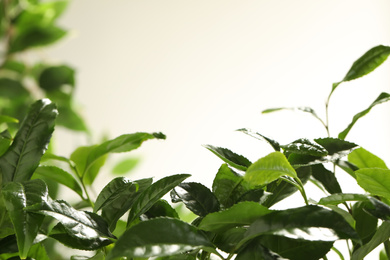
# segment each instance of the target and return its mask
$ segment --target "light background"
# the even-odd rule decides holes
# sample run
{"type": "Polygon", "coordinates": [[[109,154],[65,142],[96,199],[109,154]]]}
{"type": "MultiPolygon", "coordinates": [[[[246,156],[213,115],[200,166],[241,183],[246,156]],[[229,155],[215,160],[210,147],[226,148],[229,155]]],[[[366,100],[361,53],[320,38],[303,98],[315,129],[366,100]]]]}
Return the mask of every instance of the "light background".
{"type": "MultiPolygon", "coordinates": [[[[191,181],[199,181],[209,187],[222,161],[201,146],[207,144],[226,147],[255,161],[273,150],[266,144],[234,130],[245,127],[257,131],[284,144],[301,137],[315,138],[326,136],[326,132],[317,120],[306,114],[289,112],[261,115],[262,110],[272,107],[310,106],[323,118],[325,101],[333,83],[342,79],[354,61],[370,48],[380,44],[390,45],[390,0],[239,0],[74,0],[60,22],[71,31],[71,35],[46,54],[46,59],[60,63],[65,62],[77,69],[77,88],[76,99],[93,133],[93,141],[98,143],[102,136],[107,135],[112,138],[125,133],[161,131],[167,135],[166,141],[148,141],[139,150],[126,154],[112,156],[114,162],[127,156],[142,158],[141,162],[129,178],[154,177],[158,179],[167,175],[182,173],[192,173],[191,181]]],[[[330,132],[334,137],[349,124],[354,114],[368,107],[380,93],[390,91],[390,60],[368,76],[339,86],[330,103],[330,132]]],[[[390,162],[389,103],[374,108],[370,114],[358,121],[348,138],[390,162]]],[[[59,129],[57,147],[59,153],[68,156],[74,148],[87,142],[85,137],[68,133],[59,129]]],[[[97,191],[112,178],[109,165],[100,177],[97,191]]],[[[356,186],[348,185],[349,180],[345,173],[339,172],[338,177],[347,181],[345,192],[356,192],[356,186]]],[[[298,196],[296,203],[304,203],[298,196]]]]}

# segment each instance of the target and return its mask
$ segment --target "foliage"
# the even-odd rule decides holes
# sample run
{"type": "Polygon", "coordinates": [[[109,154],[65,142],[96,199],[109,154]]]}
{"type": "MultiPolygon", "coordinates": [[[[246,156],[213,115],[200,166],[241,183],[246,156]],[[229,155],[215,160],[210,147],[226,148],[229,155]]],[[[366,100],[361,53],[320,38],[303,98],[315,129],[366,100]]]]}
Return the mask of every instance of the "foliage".
{"type": "MultiPolygon", "coordinates": [[[[0,34],[5,45],[6,55],[1,62],[0,93],[2,103],[0,121],[2,129],[0,136],[0,259],[54,259],[52,244],[58,242],[72,249],[90,251],[89,256],[73,256],[72,259],[157,259],[161,260],[230,259],[326,259],[331,250],[345,260],[334,242],[345,240],[351,259],[362,259],[374,249],[383,244],[380,259],[390,256],[390,171],[383,160],[356,144],[345,139],[358,120],[370,112],[373,107],[389,100],[389,93],[381,93],[368,108],[356,114],[349,125],[336,137],[329,137],[328,108],[329,100],[337,88],[344,82],[357,79],[375,70],[390,54],[390,46],[377,46],[368,51],[354,63],[342,81],[334,83],[325,105],[326,120],[322,120],[313,109],[306,107],[297,109],[317,118],[328,132],[328,136],[309,140],[304,137],[284,145],[249,129],[239,129],[239,131],[267,142],[273,151],[254,162],[226,148],[207,145],[207,149],[222,159],[223,163],[217,172],[210,189],[204,184],[185,181],[190,174],[176,174],[154,181],[150,178],[135,180],[120,176],[113,179],[95,196],[91,195],[96,178],[109,155],[132,151],[148,140],[165,138],[165,134],[140,132],[122,135],[97,144],[77,147],[69,157],[54,155],[48,148],[56,124],[75,130],[87,131],[83,121],[75,112],[72,100],[74,85],[74,70],[64,65],[49,66],[41,63],[30,66],[20,60],[18,54],[40,46],[46,46],[62,38],[67,32],[54,24],[66,6],[66,1],[44,2],[30,0],[26,1],[3,1],[0,34]],[[366,193],[343,193],[342,188],[348,184],[338,182],[336,167],[352,176],[366,193]],[[78,200],[72,203],[53,197],[47,181],[54,181],[72,191],[78,200]],[[304,206],[275,210],[274,206],[297,192],[301,194],[304,206]],[[309,200],[304,187],[307,182],[312,182],[326,195],[318,201],[309,200]],[[45,97],[28,106],[36,96],[25,86],[26,78],[32,79],[45,97]],[[165,200],[169,193],[172,203],[165,200]]],[[[268,113],[290,108],[274,108],[262,111],[268,113]]]]}

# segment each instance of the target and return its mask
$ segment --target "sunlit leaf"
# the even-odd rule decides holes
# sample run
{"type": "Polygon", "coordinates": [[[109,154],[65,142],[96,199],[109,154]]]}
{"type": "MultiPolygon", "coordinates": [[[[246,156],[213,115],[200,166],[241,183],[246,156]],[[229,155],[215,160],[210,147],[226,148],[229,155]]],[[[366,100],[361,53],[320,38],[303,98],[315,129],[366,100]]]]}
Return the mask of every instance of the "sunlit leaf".
{"type": "Polygon", "coordinates": [[[384,161],[380,158],[368,151],[363,148],[360,148],[356,149],[348,155],[348,160],[349,162],[354,164],[355,165],[359,168],[377,168],[388,169],[384,161]]]}
{"type": "Polygon", "coordinates": [[[357,183],[365,190],[370,193],[374,195],[382,196],[390,200],[390,170],[386,169],[376,168],[364,168],[358,170],[355,172],[357,179],[357,183]]]}
{"type": "Polygon", "coordinates": [[[204,147],[206,148],[217,156],[232,167],[240,170],[245,171],[251,164],[251,163],[248,159],[241,155],[239,155],[226,148],[211,146],[213,145],[205,145],[204,147]]]}

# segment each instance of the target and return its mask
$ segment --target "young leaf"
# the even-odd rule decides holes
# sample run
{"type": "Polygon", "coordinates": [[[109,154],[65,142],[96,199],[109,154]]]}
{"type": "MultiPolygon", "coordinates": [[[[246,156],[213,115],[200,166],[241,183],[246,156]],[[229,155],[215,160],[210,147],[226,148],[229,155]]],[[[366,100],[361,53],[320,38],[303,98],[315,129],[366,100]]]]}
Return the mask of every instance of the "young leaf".
{"type": "Polygon", "coordinates": [[[371,240],[366,244],[354,251],[352,255],[351,260],[359,260],[364,259],[366,255],[376,248],[382,243],[389,240],[390,234],[390,222],[388,221],[384,221],[375,233],[371,240]]]}
{"type": "Polygon", "coordinates": [[[390,170],[386,169],[374,168],[363,168],[355,172],[357,179],[357,183],[365,190],[370,193],[374,195],[382,196],[390,200],[390,170]]]}
{"type": "Polygon", "coordinates": [[[359,147],[361,148],[356,149],[349,154],[348,156],[348,160],[349,162],[354,164],[355,165],[359,168],[377,168],[388,169],[384,161],[380,158],[368,151],[363,148],[359,147]]]}
{"type": "Polygon", "coordinates": [[[10,181],[20,182],[29,180],[37,167],[42,156],[46,150],[52,134],[54,130],[54,122],[58,112],[54,104],[49,99],[44,99],[36,102],[32,105],[28,114],[16,135],[13,143],[0,159],[0,168],[2,172],[3,179],[3,183],[12,182],[10,181]]]}
{"type": "Polygon", "coordinates": [[[187,208],[197,215],[203,217],[210,213],[214,212],[219,211],[220,207],[218,200],[215,196],[208,188],[203,185],[199,183],[192,182],[190,183],[181,183],[171,191],[171,198],[173,203],[179,202],[183,202],[187,208]]]}
{"type": "Polygon", "coordinates": [[[62,169],[55,166],[39,166],[35,171],[35,172],[33,176],[38,177],[45,177],[51,179],[60,184],[64,185],[74,191],[79,195],[82,197],[83,194],[82,189],[80,185],[76,179],[69,173],[62,169]]]}
{"type": "Polygon", "coordinates": [[[209,145],[205,145],[204,147],[206,148],[232,167],[233,167],[239,170],[245,171],[251,164],[251,163],[248,159],[241,155],[239,155],[226,148],[217,147],[209,145]]]}
{"type": "Polygon", "coordinates": [[[272,181],[276,180],[282,176],[289,176],[293,178],[298,178],[296,173],[294,169],[290,164],[282,153],[278,152],[274,152],[260,159],[251,165],[247,170],[244,176],[245,181],[249,183],[253,186],[258,186],[265,185],[272,182],[272,181]]]}
{"type": "Polygon", "coordinates": [[[225,210],[208,214],[208,215],[203,218],[198,227],[203,230],[207,231],[218,232],[225,231],[232,228],[240,226],[249,225],[253,222],[258,218],[272,212],[272,211],[265,207],[255,202],[240,202],[225,210]]]}
{"type": "Polygon", "coordinates": [[[41,180],[31,180],[23,183],[13,182],[8,183],[3,187],[2,192],[5,204],[6,207],[15,230],[20,257],[23,259],[27,257],[27,254],[33,244],[44,217],[39,214],[29,212],[24,209],[27,207],[31,207],[45,202],[48,198],[48,191],[45,183],[41,180]]]}
{"type": "Polygon", "coordinates": [[[326,169],[323,165],[323,164],[312,165],[312,176],[321,183],[328,192],[332,194],[335,193],[342,193],[341,188],[336,178],[334,173],[326,169]]]}
{"type": "Polygon", "coordinates": [[[103,189],[99,195],[95,205],[95,212],[97,212],[101,207],[102,211],[101,216],[108,222],[111,231],[115,230],[116,225],[118,220],[131,208],[133,204],[140,195],[152,184],[152,178],[143,179],[135,181],[130,184],[128,179],[119,177],[113,180],[103,189]]]}
{"type": "Polygon", "coordinates": [[[336,193],[329,196],[321,198],[318,204],[323,205],[337,205],[341,203],[343,203],[347,201],[368,201],[369,199],[370,198],[366,195],[361,194],[341,193],[336,193]]]}
{"type": "Polygon", "coordinates": [[[270,144],[272,146],[275,151],[280,151],[280,144],[278,142],[256,132],[256,133],[251,131],[251,130],[243,128],[243,129],[236,130],[242,132],[259,140],[264,140],[270,144]]]}
{"type": "Polygon", "coordinates": [[[346,129],[339,133],[338,138],[343,139],[345,139],[347,135],[351,129],[359,119],[369,113],[371,109],[375,106],[388,101],[390,100],[390,94],[383,92],[377,98],[368,108],[360,112],[353,117],[352,122],[348,125],[346,129]]]}
{"type": "Polygon", "coordinates": [[[136,258],[143,257],[166,256],[178,254],[197,249],[204,249],[214,251],[214,247],[205,234],[191,225],[176,219],[164,218],[157,218],[141,222],[133,226],[129,229],[119,238],[111,252],[107,256],[107,260],[119,259],[121,257],[136,258]]]}
{"type": "Polygon", "coordinates": [[[150,209],[153,205],[156,202],[160,199],[167,193],[183,181],[191,175],[188,174],[178,174],[163,178],[149,186],[136,200],[133,205],[129,214],[127,224],[128,228],[131,224],[131,223],[144,213],[150,209]]]}
{"type": "Polygon", "coordinates": [[[312,142],[307,139],[303,138],[301,138],[289,144],[280,146],[286,151],[284,152],[290,153],[303,154],[313,156],[325,156],[329,153],[323,147],[312,142]]]}

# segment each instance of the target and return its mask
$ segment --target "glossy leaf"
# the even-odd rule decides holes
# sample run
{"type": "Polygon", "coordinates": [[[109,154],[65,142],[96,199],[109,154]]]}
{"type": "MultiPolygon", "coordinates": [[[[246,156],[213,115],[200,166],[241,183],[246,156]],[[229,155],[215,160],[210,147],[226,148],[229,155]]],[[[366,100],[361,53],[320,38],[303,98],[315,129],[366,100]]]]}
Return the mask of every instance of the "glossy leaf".
{"type": "Polygon", "coordinates": [[[105,142],[99,145],[94,147],[89,153],[85,165],[84,172],[88,170],[94,162],[103,156],[109,153],[115,153],[128,152],[137,148],[145,141],[151,139],[165,139],[165,135],[161,133],[151,133],[153,134],[140,132],[138,133],[128,134],[122,135],[114,139],[105,142]]]}
{"type": "Polygon", "coordinates": [[[273,211],[255,202],[240,202],[225,210],[209,214],[203,218],[201,222],[198,227],[203,230],[207,231],[218,232],[225,231],[232,228],[240,226],[249,225],[253,222],[258,218],[265,215],[273,211]]]}
{"type": "Polygon", "coordinates": [[[254,238],[261,235],[277,235],[295,239],[302,239],[312,241],[326,241],[331,242],[340,239],[351,239],[359,243],[359,238],[357,234],[349,224],[338,213],[313,205],[307,206],[272,212],[259,218],[253,223],[249,227],[244,239],[240,243],[241,245],[254,238]]]}
{"type": "Polygon", "coordinates": [[[338,137],[341,139],[345,139],[347,135],[352,128],[359,119],[369,113],[373,107],[382,103],[386,102],[390,100],[390,94],[383,92],[377,98],[368,108],[360,112],[353,117],[352,122],[348,125],[346,129],[339,133],[338,137]]]}
{"type": "Polygon", "coordinates": [[[269,235],[265,235],[259,238],[259,242],[265,247],[281,256],[291,260],[303,260],[301,259],[310,260],[317,260],[322,258],[329,252],[333,245],[333,242],[313,241],[309,241],[298,239],[291,239],[286,237],[269,235]]]}
{"type": "Polygon", "coordinates": [[[144,191],[152,184],[152,179],[150,178],[138,180],[131,183],[131,186],[126,178],[117,177],[108,184],[106,186],[99,195],[95,205],[95,211],[97,211],[101,206],[102,210],[101,215],[107,222],[111,231],[115,230],[116,224],[119,219],[130,209],[135,201],[140,195],[144,191]]]}
{"type": "Polygon", "coordinates": [[[343,203],[347,201],[368,201],[369,199],[367,195],[361,194],[341,193],[336,193],[329,196],[321,198],[318,204],[323,205],[337,205],[341,203],[343,203]]]}
{"type": "Polygon", "coordinates": [[[330,156],[335,155],[342,156],[342,154],[349,154],[354,148],[358,147],[358,145],[354,143],[343,140],[341,139],[328,137],[326,138],[320,138],[314,139],[314,141],[323,147],[328,151],[328,155],[330,156]]]}
{"type": "Polygon", "coordinates": [[[151,185],[143,192],[140,195],[135,201],[133,205],[129,214],[127,223],[128,227],[132,224],[131,223],[152,207],[154,203],[160,199],[167,193],[191,175],[187,174],[178,174],[166,177],[165,177],[156,182],[151,185]]]}
{"type": "Polygon", "coordinates": [[[235,259],[238,260],[250,260],[248,259],[255,260],[286,260],[288,259],[284,258],[277,254],[273,252],[269,249],[265,247],[261,244],[256,239],[248,243],[244,248],[239,251],[235,259]]]}
{"type": "Polygon", "coordinates": [[[377,168],[388,169],[384,161],[380,158],[368,151],[363,148],[359,147],[361,148],[356,149],[348,155],[348,160],[349,162],[354,164],[355,165],[359,168],[377,168]]]}
{"type": "Polygon", "coordinates": [[[181,183],[171,191],[171,198],[173,203],[182,202],[185,204],[187,208],[197,215],[203,217],[210,213],[214,212],[219,211],[220,207],[219,203],[217,199],[213,193],[206,187],[199,183],[191,182],[189,183],[181,183]]]}
{"type": "Polygon", "coordinates": [[[248,129],[245,128],[236,130],[244,133],[255,138],[260,140],[264,140],[270,144],[275,151],[280,151],[280,144],[276,141],[262,135],[260,133],[254,132],[248,129]]]}
{"type": "Polygon", "coordinates": [[[37,177],[42,177],[51,179],[60,184],[64,185],[74,191],[82,197],[83,194],[82,189],[80,185],[76,179],[69,173],[62,169],[55,166],[39,166],[35,171],[34,176],[37,177]]]}
{"type": "Polygon", "coordinates": [[[48,216],[52,217],[59,221],[55,229],[51,231],[50,236],[66,244],[71,247],[74,247],[85,250],[94,250],[111,243],[111,239],[115,238],[108,229],[108,226],[104,219],[97,215],[91,212],[76,210],[67,203],[63,201],[58,201],[50,200],[37,209],[32,209],[32,211],[48,216]]]}
{"type": "Polygon", "coordinates": [[[283,176],[289,176],[293,178],[298,178],[296,173],[294,169],[290,164],[282,153],[278,152],[274,152],[260,159],[251,165],[247,170],[244,176],[245,181],[249,183],[253,186],[265,185],[274,181],[283,176]]]}
{"type": "Polygon", "coordinates": [[[370,193],[374,195],[382,196],[390,200],[390,170],[386,169],[374,168],[363,168],[355,172],[357,179],[357,183],[365,190],[370,193]]]}
{"type": "Polygon", "coordinates": [[[251,164],[251,163],[248,159],[241,155],[239,155],[226,148],[217,147],[210,145],[205,145],[204,147],[206,148],[217,156],[232,167],[240,170],[245,171],[251,164]]]}
{"type": "Polygon", "coordinates": [[[303,138],[301,138],[289,144],[280,146],[288,153],[293,153],[309,155],[314,156],[325,156],[329,153],[323,147],[310,141],[310,140],[303,138]]]}
{"type": "Polygon", "coordinates": [[[28,212],[24,209],[27,207],[31,207],[45,202],[48,198],[48,191],[45,183],[41,180],[31,180],[23,183],[14,182],[8,183],[3,187],[2,192],[5,204],[16,233],[17,242],[19,250],[19,254],[22,259],[27,257],[27,254],[33,244],[44,217],[39,214],[28,212]]]}
{"type": "Polygon", "coordinates": [[[332,194],[335,193],[341,193],[342,191],[340,186],[336,178],[334,173],[326,169],[323,165],[324,164],[320,164],[316,165],[312,165],[312,176],[321,183],[328,192],[332,194]]]}
{"type": "Polygon", "coordinates": [[[50,102],[50,100],[45,99],[38,101],[32,105],[28,114],[24,121],[22,123],[19,130],[16,135],[13,143],[0,159],[0,166],[3,178],[3,183],[7,183],[12,181],[19,182],[29,180],[37,167],[42,156],[45,152],[49,143],[52,133],[54,130],[54,122],[57,115],[57,110],[54,104],[50,102]]]}
{"type": "Polygon", "coordinates": [[[212,251],[214,247],[205,234],[191,225],[176,219],[164,218],[157,218],[141,222],[133,226],[129,229],[119,238],[111,252],[107,256],[106,260],[118,259],[121,257],[135,258],[140,257],[148,257],[173,255],[197,249],[204,249],[212,251]]]}
{"type": "Polygon", "coordinates": [[[390,234],[390,222],[386,221],[384,221],[378,229],[370,241],[366,244],[354,251],[352,255],[351,260],[360,260],[365,258],[370,252],[376,248],[382,243],[389,240],[390,234]]]}
{"type": "Polygon", "coordinates": [[[75,72],[74,69],[64,65],[59,65],[61,66],[54,66],[46,68],[41,72],[39,79],[39,86],[46,91],[54,91],[59,90],[62,86],[66,85],[74,87],[75,81],[74,76],[75,72]]]}
{"type": "Polygon", "coordinates": [[[365,208],[370,206],[371,202],[369,201],[359,201],[353,205],[352,208],[352,215],[356,222],[355,227],[355,229],[359,236],[362,240],[363,244],[365,244],[371,240],[377,229],[378,222],[378,218],[377,218],[366,212],[365,208]]]}
{"type": "Polygon", "coordinates": [[[150,209],[141,216],[143,220],[146,220],[159,217],[167,217],[179,219],[179,216],[175,209],[165,200],[161,199],[156,202],[150,209]]]}
{"type": "Polygon", "coordinates": [[[369,213],[373,216],[380,219],[385,220],[390,220],[390,206],[387,204],[373,197],[369,197],[369,202],[371,203],[366,203],[364,209],[365,211],[369,213]]]}
{"type": "Polygon", "coordinates": [[[212,190],[218,200],[222,206],[226,208],[230,207],[236,203],[239,199],[248,189],[243,185],[243,180],[244,181],[243,177],[238,174],[229,168],[227,164],[223,164],[219,169],[214,179],[212,186],[212,190]]]}

